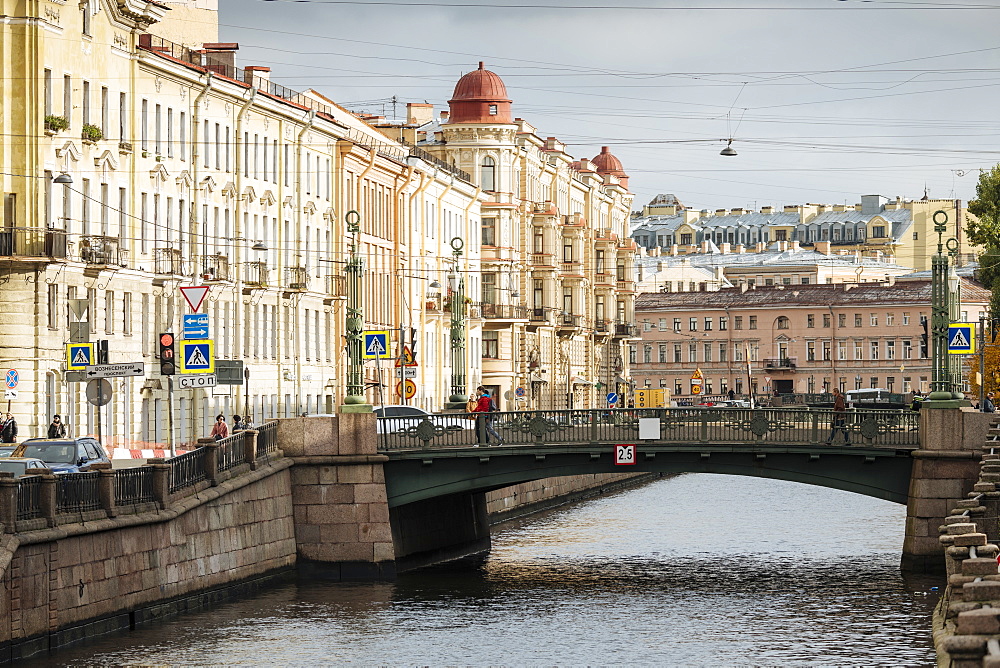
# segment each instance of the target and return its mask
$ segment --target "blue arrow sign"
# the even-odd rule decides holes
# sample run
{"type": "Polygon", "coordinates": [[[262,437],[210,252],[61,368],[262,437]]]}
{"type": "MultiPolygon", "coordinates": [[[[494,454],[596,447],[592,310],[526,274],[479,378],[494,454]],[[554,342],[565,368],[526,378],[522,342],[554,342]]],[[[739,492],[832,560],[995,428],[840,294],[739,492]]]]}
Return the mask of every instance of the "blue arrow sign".
{"type": "Polygon", "coordinates": [[[619,397],[617,393],[613,392],[609,392],[606,397],[608,405],[613,405],[618,403],[619,397]]]}
{"type": "Polygon", "coordinates": [[[209,317],[207,313],[204,314],[187,314],[183,316],[183,334],[185,339],[205,339],[209,338],[209,317]]]}

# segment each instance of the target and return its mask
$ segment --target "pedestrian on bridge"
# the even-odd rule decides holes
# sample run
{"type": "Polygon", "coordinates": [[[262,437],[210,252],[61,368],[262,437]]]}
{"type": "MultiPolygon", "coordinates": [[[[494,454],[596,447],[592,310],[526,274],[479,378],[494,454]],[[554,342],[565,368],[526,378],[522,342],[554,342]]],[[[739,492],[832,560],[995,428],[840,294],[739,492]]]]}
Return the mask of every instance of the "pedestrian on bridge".
{"type": "Polygon", "coordinates": [[[477,438],[480,443],[490,444],[490,437],[492,437],[497,445],[503,445],[503,439],[495,429],[494,424],[495,417],[491,414],[499,411],[497,405],[490,395],[489,391],[481,385],[477,390],[479,394],[479,398],[474,412],[481,413],[477,417],[477,438]]]}
{"type": "Polygon", "coordinates": [[[217,417],[210,435],[214,440],[218,441],[229,436],[229,427],[225,420],[225,416],[220,413],[217,417]]]}
{"type": "Polygon", "coordinates": [[[0,421],[0,442],[7,443],[16,443],[17,441],[18,429],[17,424],[13,416],[10,412],[6,412],[2,421],[0,421]]]}
{"type": "Polygon", "coordinates": [[[833,388],[832,393],[834,398],[832,424],[831,433],[825,445],[832,445],[838,431],[842,431],[845,441],[844,445],[850,445],[850,434],[847,425],[847,404],[844,396],[838,388],[833,388]]]}

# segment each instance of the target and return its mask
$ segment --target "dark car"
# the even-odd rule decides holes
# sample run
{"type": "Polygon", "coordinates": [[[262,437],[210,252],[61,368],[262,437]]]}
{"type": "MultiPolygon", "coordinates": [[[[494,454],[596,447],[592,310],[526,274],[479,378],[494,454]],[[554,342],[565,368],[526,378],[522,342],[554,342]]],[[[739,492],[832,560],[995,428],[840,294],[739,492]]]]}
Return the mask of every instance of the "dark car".
{"type": "Polygon", "coordinates": [[[66,473],[88,471],[93,464],[112,462],[103,447],[94,437],[81,437],[73,439],[47,439],[37,438],[26,440],[18,446],[13,455],[17,457],[28,457],[40,459],[55,473],[66,473]]]}
{"type": "Polygon", "coordinates": [[[0,445],[0,458],[8,457],[12,456],[13,451],[16,449],[17,445],[0,445]]]}
{"type": "Polygon", "coordinates": [[[46,469],[47,467],[43,461],[35,458],[24,458],[4,457],[0,459],[0,472],[12,473],[16,478],[25,475],[31,475],[35,473],[35,469],[46,469]]]}

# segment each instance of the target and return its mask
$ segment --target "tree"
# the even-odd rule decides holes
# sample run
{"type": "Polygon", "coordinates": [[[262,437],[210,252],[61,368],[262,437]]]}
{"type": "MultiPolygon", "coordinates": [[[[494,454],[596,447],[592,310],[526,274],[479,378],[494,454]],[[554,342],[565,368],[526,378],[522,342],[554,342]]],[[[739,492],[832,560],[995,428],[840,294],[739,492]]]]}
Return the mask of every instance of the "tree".
{"type": "MultiPolygon", "coordinates": [[[[968,202],[968,211],[976,218],[968,220],[966,228],[968,241],[984,248],[979,257],[980,269],[978,277],[985,287],[993,289],[1000,281],[1000,164],[987,171],[982,171],[976,188],[976,198],[968,202]]],[[[991,318],[1000,317],[1000,313],[993,309],[991,303],[991,318]]],[[[993,302],[1000,301],[1000,296],[995,294],[993,302]]]]}

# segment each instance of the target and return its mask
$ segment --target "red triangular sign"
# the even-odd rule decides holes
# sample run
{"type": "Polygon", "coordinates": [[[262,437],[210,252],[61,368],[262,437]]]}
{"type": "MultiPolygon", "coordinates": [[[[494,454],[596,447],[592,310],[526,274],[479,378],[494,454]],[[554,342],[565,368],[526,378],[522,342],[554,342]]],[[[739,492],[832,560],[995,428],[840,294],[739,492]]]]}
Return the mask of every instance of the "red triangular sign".
{"type": "Polygon", "coordinates": [[[184,298],[193,312],[198,312],[209,290],[209,286],[188,286],[179,288],[184,298]]]}

